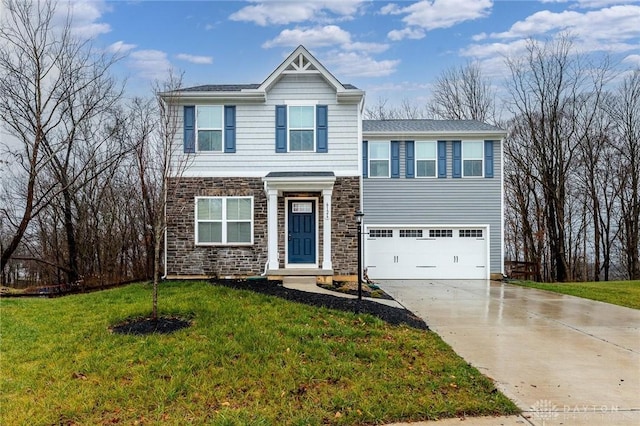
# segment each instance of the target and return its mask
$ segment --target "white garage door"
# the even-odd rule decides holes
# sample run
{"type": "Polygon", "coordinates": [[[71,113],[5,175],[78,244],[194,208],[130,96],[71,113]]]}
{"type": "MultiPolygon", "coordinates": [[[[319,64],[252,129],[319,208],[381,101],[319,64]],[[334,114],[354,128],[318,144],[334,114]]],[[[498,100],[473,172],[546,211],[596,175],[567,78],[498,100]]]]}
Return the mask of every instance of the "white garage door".
{"type": "Polygon", "coordinates": [[[486,226],[424,227],[395,227],[373,226],[368,228],[365,237],[365,265],[369,278],[375,279],[488,279],[487,249],[488,235],[486,226]]]}

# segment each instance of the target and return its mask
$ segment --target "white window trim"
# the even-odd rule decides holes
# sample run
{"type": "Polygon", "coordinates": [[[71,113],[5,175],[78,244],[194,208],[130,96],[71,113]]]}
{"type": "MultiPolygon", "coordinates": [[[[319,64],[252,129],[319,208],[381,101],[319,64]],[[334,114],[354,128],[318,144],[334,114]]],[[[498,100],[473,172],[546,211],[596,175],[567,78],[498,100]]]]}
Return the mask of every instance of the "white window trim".
{"type": "Polygon", "coordinates": [[[479,141],[472,140],[468,141],[461,141],[461,176],[469,178],[484,178],[485,170],[485,162],[484,141],[479,141]],[[465,160],[480,160],[482,163],[481,170],[481,174],[477,176],[465,176],[464,171],[464,164],[465,160]],[[472,142],[479,143],[482,149],[482,153],[480,158],[472,157],[474,158],[465,158],[464,147],[466,142],[472,142]]]}
{"type": "Polygon", "coordinates": [[[196,152],[204,154],[213,154],[224,153],[225,141],[225,110],[224,105],[196,105],[195,116],[195,146],[196,152]],[[198,107],[220,107],[221,111],[221,128],[199,128],[198,121],[198,107]],[[199,135],[198,130],[221,130],[221,150],[199,150],[199,143],[198,139],[199,135]]]}
{"type": "MultiPolygon", "coordinates": [[[[414,177],[420,179],[431,179],[438,178],[438,146],[437,141],[422,140],[424,141],[414,141],[414,177]],[[418,176],[418,163],[419,159],[417,153],[418,152],[417,145],[420,143],[426,143],[433,144],[435,149],[435,159],[434,157],[435,165],[435,174],[432,176],[418,176]]],[[[426,160],[425,158],[421,160],[426,160]]]]}
{"type": "Polygon", "coordinates": [[[368,160],[368,177],[374,179],[379,179],[390,178],[391,170],[391,155],[390,148],[391,150],[391,145],[390,141],[369,141],[367,148],[369,152],[367,154],[368,160]],[[372,176],[371,171],[371,161],[379,161],[383,159],[375,159],[371,158],[371,146],[375,143],[387,143],[387,157],[386,159],[388,163],[388,174],[385,176],[372,176]]]}
{"type": "Polygon", "coordinates": [[[288,102],[287,105],[287,152],[300,153],[311,153],[316,151],[317,142],[316,121],[316,103],[310,102],[300,102],[302,103],[294,102],[288,102]],[[291,119],[290,108],[293,107],[309,107],[313,109],[313,126],[310,128],[298,128],[292,129],[290,125],[291,119]],[[313,133],[313,146],[311,150],[291,150],[291,130],[311,130],[313,133]]]}
{"type": "MultiPolygon", "coordinates": [[[[254,244],[254,196],[195,196],[194,211],[194,238],[196,246],[250,246],[254,244]],[[227,216],[226,207],[228,199],[250,199],[251,203],[250,234],[250,242],[227,242],[227,225],[228,221],[226,217],[227,216]],[[198,224],[201,222],[205,223],[210,222],[217,222],[219,221],[203,220],[198,220],[198,199],[222,199],[222,242],[199,242],[199,229],[198,224]]],[[[234,222],[247,222],[245,221],[231,221],[234,222]]]]}

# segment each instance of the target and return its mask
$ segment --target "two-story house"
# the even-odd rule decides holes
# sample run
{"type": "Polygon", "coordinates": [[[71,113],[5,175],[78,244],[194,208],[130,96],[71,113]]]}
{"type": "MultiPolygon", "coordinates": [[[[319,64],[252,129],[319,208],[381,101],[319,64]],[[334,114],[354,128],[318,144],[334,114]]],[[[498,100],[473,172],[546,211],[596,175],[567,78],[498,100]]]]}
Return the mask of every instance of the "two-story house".
{"type": "Polygon", "coordinates": [[[363,120],[364,91],[339,81],[301,45],[260,84],[210,85],[187,88],[162,95],[165,101],[179,109],[182,119],[176,142],[176,163],[188,159],[188,166],[170,181],[172,188],[167,204],[166,275],[174,278],[235,277],[262,275],[277,279],[287,275],[314,275],[320,280],[355,279],[357,271],[357,242],[354,212],[365,211],[364,263],[371,278],[489,278],[490,272],[502,274],[502,183],[501,148],[504,131],[479,122],[424,120],[388,121],[363,120]]]}

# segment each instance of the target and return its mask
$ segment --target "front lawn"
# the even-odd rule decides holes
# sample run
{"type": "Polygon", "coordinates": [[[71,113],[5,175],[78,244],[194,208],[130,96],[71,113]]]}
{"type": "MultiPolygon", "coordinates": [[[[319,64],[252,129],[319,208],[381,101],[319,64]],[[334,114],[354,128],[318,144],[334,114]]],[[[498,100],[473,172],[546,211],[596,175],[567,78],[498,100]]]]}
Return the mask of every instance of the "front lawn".
{"type": "Polygon", "coordinates": [[[199,282],[173,282],[160,285],[160,313],[190,319],[193,325],[171,334],[122,335],[111,332],[109,327],[124,320],[150,312],[151,292],[149,285],[136,284],[112,290],[53,299],[0,299],[0,425],[85,424],[171,424],[270,425],[371,424],[461,416],[515,414],[519,409],[496,389],[493,383],[455,354],[435,333],[403,326],[392,326],[375,317],[313,307],[254,292],[199,282]]]}
{"type": "Polygon", "coordinates": [[[640,280],[634,281],[623,281],[562,283],[540,283],[528,281],[512,281],[511,283],[524,286],[561,293],[614,304],[636,309],[640,309],[640,280]]]}

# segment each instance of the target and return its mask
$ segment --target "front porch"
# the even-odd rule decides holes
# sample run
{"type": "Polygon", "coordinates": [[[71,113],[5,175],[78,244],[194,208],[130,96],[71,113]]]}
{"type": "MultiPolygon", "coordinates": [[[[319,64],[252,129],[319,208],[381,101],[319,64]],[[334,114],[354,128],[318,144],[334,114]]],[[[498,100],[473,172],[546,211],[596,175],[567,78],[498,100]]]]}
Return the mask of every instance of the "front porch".
{"type": "Polygon", "coordinates": [[[263,178],[265,191],[267,196],[268,262],[268,270],[273,271],[285,270],[318,269],[328,271],[332,270],[332,227],[331,220],[333,187],[337,177],[331,172],[279,172],[269,174],[263,178]]]}

